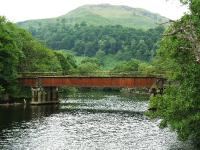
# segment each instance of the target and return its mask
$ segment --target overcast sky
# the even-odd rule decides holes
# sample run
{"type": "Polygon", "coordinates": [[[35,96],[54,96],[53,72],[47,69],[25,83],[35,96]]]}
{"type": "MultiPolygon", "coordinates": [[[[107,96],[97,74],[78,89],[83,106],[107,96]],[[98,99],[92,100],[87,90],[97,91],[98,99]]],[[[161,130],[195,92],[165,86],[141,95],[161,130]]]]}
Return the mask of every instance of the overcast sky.
{"type": "Polygon", "coordinates": [[[96,4],[107,3],[117,5],[124,5],[132,7],[143,8],[152,12],[156,13],[174,20],[180,18],[187,10],[187,8],[182,6],[178,1],[179,0],[167,0],[169,1],[163,0],[0,0],[0,15],[6,16],[7,19],[11,21],[15,22],[33,19],[38,19],[55,17],[66,14],[68,12],[82,5],[89,4],[96,4]]]}

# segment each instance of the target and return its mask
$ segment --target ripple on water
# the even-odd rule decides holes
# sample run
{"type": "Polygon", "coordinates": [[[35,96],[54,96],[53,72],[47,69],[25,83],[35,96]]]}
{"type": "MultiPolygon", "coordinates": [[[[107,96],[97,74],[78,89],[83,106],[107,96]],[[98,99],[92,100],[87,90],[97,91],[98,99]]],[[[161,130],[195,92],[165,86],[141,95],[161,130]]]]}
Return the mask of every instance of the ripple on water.
{"type": "Polygon", "coordinates": [[[60,108],[60,112],[52,114],[48,116],[41,116],[30,120],[12,124],[12,128],[6,128],[1,131],[0,136],[1,139],[0,144],[0,149],[11,149],[16,150],[20,149],[47,150],[45,149],[54,150],[62,150],[69,149],[78,150],[82,149],[95,150],[109,150],[113,149],[118,150],[157,150],[180,149],[192,149],[188,143],[179,142],[176,137],[176,134],[169,131],[169,129],[159,129],[158,125],[159,121],[152,121],[150,120],[140,113],[133,113],[137,111],[143,112],[147,107],[147,102],[122,101],[120,98],[112,96],[105,99],[97,100],[68,100],[68,104],[77,103],[78,105],[72,107],[71,105],[62,105],[60,108]],[[109,113],[105,111],[96,111],[96,109],[111,110],[109,113]],[[83,111],[86,109],[93,109],[94,111],[83,111]],[[73,108],[73,111],[68,111],[69,108],[73,108]],[[117,110],[127,110],[125,111],[115,111],[117,110]],[[127,113],[129,111],[132,113],[127,113]]]}

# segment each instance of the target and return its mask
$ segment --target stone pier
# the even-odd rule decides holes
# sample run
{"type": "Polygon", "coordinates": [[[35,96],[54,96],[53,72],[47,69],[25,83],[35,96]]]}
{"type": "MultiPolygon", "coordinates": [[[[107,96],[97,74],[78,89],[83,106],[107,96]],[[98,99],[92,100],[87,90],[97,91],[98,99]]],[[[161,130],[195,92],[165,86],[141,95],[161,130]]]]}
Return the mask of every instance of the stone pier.
{"type": "Polygon", "coordinates": [[[31,104],[35,105],[44,104],[52,104],[59,103],[58,92],[58,88],[56,87],[33,87],[31,89],[32,91],[32,95],[31,104]]]}

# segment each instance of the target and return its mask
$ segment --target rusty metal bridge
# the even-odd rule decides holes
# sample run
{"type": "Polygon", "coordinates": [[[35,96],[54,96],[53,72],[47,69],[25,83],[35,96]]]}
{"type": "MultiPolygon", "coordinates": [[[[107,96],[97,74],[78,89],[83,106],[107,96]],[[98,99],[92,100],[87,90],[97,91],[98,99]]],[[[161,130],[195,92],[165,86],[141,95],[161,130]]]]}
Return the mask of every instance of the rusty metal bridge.
{"type": "Polygon", "coordinates": [[[143,88],[151,88],[153,84],[162,80],[162,78],[152,77],[78,77],[60,76],[43,76],[39,77],[24,77],[20,79],[21,83],[23,86],[34,87],[40,87],[38,86],[47,87],[64,87],[62,86],[71,87],[101,87],[120,88],[136,88],[134,87],[143,88]]]}
{"type": "Polygon", "coordinates": [[[140,76],[132,77],[134,76],[126,77],[118,77],[114,76],[110,77],[91,77],[83,76],[79,77],[69,76],[39,76],[35,77],[22,77],[20,78],[20,82],[22,86],[31,87],[32,91],[32,104],[53,103],[59,102],[58,101],[58,87],[87,87],[108,88],[148,88],[150,89],[154,85],[158,86],[162,88],[164,83],[164,79],[160,77],[138,77],[140,76]]]}

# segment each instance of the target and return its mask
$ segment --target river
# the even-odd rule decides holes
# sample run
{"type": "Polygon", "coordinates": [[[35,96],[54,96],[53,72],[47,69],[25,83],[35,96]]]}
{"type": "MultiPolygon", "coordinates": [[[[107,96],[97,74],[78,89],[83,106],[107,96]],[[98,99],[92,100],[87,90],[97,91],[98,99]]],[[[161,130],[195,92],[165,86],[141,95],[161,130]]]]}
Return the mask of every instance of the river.
{"type": "Polygon", "coordinates": [[[147,111],[148,101],[141,100],[134,96],[128,97],[114,94],[104,95],[103,97],[97,98],[95,96],[91,98],[85,97],[69,98],[61,101],[60,105],[53,106],[49,105],[45,106],[0,106],[0,149],[4,150],[83,150],[159,150],[175,150],[179,149],[183,150],[194,149],[189,142],[179,142],[176,134],[168,129],[160,129],[158,125],[160,120],[149,120],[144,114],[145,109],[147,111]]]}

